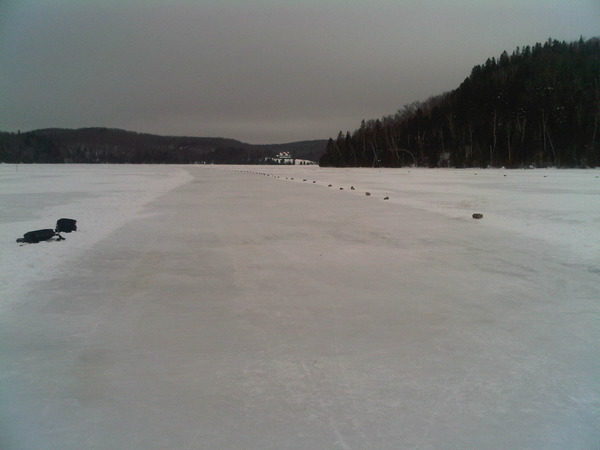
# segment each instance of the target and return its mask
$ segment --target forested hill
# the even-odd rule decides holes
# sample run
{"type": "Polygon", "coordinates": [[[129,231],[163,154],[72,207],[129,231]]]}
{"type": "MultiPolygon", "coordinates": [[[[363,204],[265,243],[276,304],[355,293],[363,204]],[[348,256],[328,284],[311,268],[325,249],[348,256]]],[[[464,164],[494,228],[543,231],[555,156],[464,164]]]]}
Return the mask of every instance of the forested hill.
{"type": "Polygon", "coordinates": [[[290,152],[294,158],[318,161],[325,149],[326,140],[319,140],[267,145],[254,145],[227,138],[161,136],[107,128],[84,128],[82,129],[43,129],[20,133],[0,133],[0,162],[51,163],[205,163],[255,164],[260,163],[282,151],[290,152]]]}
{"type": "Polygon", "coordinates": [[[467,167],[472,166],[494,166],[519,167],[532,165],[539,166],[578,167],[600,166],[600,37],[571,43],[549,40],[545,43],[517,48],[510,56],[505,50],[498,59],[490,58],[483,64],[474,67],[471,73],[458,88],[448,93],[406,106],[394,115],[365,122],[355,131],[328,141],[326,153],[319,162],[323,166],[377,166],[394,167],[406,165],[467,167]]]}

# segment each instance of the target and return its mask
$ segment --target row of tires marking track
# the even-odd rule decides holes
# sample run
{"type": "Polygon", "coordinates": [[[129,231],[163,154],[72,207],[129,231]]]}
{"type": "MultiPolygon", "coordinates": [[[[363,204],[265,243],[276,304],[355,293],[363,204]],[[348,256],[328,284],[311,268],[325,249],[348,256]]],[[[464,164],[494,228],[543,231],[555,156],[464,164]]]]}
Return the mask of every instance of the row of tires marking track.
{"type": "MultiPolygon", "coordinates": [[[[237,173],[245,173],[264,176],[271,177],[279,180],[286,181],[305,182],[313,184],[319,184],[317,180],[310,180],[306,178],[299,178],[296,181],[296,177],[285,177],[277,175],[264,172],[259,172],[247,170],[238,170],[237,173]]],[[[371,192],[365,190],[365,196],[372,196],[371,192]]],[[[385,195],[382,200],[389,200],[389,195],[385,195]]],[[[333,184],[329,183],[326,186],[330,188],[334,188],[333,184]]],[[[349,190],[356,191],[356,189],[354,186],[350,186],[349,190]]],[[[340,186],[338,190],[344,190],[344,187],[340,186]]]]}

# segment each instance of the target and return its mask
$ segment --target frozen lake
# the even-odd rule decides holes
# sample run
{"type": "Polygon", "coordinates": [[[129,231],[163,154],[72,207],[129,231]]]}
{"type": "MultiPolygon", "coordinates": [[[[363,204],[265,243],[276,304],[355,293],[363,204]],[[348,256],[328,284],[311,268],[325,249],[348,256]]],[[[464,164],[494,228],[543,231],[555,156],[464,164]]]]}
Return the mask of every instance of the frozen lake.
{"type": "Polygon", "coordinates": [[[0,449],[255,449],[538,448],[542,449],[593,448],[600,442],[600,170],[518,170],[324,169],[314,166],[220,166],[0,165],[0,449]],[[28,230],[53,227],[59,217],[77,218],[80,231],[66,235],[67,241],[18,246],[14,240],[28,230]],[[470,218],[474,211],[484,214],[482,221],[470,218]]]}

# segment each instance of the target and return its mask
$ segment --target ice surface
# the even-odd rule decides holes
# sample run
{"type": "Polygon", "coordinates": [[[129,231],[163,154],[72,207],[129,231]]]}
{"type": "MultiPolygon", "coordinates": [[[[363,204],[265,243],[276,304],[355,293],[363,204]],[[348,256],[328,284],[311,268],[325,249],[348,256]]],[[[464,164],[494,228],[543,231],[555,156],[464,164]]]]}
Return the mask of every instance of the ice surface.
{"type": "Polygon", "coordinates": [[[152,166],[19,166],[0,166],[0,212],[2,307],[0,311],[0,448],[4,449],[323,448],[357,449],[408,448],[594,448],[600,440],[600,325],[600,171],[590,170],[521,170],[325,169],[313,166],[264,167],[152,166]],[[27,230],[51,226],[61,216],[78,218],[81,230],[61,242],[19,246],[13,240],[27,230]],[[472,220],[472,212],[484,213],[483,220],[472,220]]]}
{"type": "Polygon", "coordinates": [[[190,179],[188,171],[162,166],[88,165],[14,165],[2,164],[0,168],[0,269],[0,310],[33,281],[53,278],[61,270],[66,259],[72,260],[140,213],[142,206],[190,179]],[[14,241],[28,231],[46,228],[55,228],[56,222],[60,217],[75,218],[78,222],[79,233],[63,235],[70,240],[69,245],[53,242],[44,242],[33,245],[16,246],[14,241]]]}
{"type": "Polygon", "coordinates": [[[367,191],[382,198],[389,196],[392,203],[439,213],[449,218],[460,220],[470,217],[473,212],[485,212],[486,225],[502,228],[531,238],[544,240],[553,245],[561,245],[577,259],[597,260],[600,252],[600,170],[561,170],[447,169],[339,169],[317,168],[310,166],[297,168],[292,174],[285,166],[265,167],[259,171],[276,176],[294,178],[295,182],[311,182],[316,179],[317,184],[327,185],[333,183],[333,188],[354,186],[354,194],[362,196],[367,191]]]}

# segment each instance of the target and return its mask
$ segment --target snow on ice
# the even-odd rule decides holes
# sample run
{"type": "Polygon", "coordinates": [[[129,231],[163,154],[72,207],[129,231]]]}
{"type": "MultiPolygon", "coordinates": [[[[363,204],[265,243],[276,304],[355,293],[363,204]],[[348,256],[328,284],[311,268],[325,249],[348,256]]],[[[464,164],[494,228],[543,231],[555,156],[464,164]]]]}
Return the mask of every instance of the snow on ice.
{"type": "Polygon", "coordinates": [[[398,448],[594,448],[600,440],[600,323],[600,170],[323,169],[316,166],[171,166],[1,165],[0,170],[0,359],[0,447],[4,449],[161,448],[335,449],[398,448]],[[28,230],[52,227],[60,216],[77,218],[79,229],[64,241],[20,246],[14,240],[28,230]]]}

